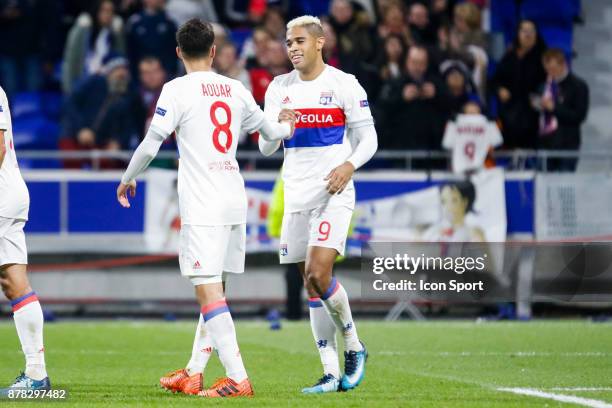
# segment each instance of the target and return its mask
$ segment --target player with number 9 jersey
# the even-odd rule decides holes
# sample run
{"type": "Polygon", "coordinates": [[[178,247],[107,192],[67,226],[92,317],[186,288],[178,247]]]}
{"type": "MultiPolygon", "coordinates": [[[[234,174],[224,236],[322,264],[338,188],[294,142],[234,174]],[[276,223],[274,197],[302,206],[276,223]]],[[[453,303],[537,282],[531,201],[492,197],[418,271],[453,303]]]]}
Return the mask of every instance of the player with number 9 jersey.
{"type": "MultiPolygon", "coordinates": [[[[287,23],[286,43],[289,59],[295,69],[290,73],[276,77],[268,87],[265,100],[265,112],[270,120],[296,117],[296,127],[293,139],[282,141],[284,149],[283,177],[285,206],[281,231],[279,254],[281,263],[297,263],[309,296],[311,327],[323,368],[323,376],[312,386],[303,388],[302,393],[325,393],[355,389],[364,379],[367,350],[359,338],[346,291],[333,275],[333,264],[339,254],[343,256],[355,202],[355,191],[352,179],[353,173],[373,156],[377,148],[377,137],[366,93],[354,76],[325,64],[322,55],[325,38],[320,20],[312,16],[300,16],[287,23]],[[340,332],[344,340],[345,358],[344,374],[340,375],[336,332],[340,332]]],[[[267,156],[279,148],[281,142],[259,139],[260,151],[267,156]]]]}

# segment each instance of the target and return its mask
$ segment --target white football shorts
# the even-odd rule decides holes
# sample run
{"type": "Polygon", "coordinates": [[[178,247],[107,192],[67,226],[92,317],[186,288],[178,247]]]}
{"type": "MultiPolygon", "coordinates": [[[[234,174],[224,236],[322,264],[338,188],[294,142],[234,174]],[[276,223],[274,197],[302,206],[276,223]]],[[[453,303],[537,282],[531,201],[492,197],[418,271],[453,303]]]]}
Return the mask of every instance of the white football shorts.
{"type": "Polygon", "coordinates": [[[26,221],[24,220],[15,219],[0,217],[0,266],[10,264],[28,264],[26,243],[24,231],[23,231],[26,221]]]}
{"type": "Polygon", "coordinates": [[[190,278],[194,285],[222,282],[223,272],[238,273],[244,273],[246,238],[246,223],[236,225],[205,226],[195,225],[182,225],[179,240],[179,262],[181,274],[190,278]]]}
{"type": "Polygon", "coordinates": [[[353,212],[351,208],[343,206],[332,206],[324,205],[314,209],[284,214],[281,231],[279,254],[281,264],[304,262],[306,258],[307,248],[311,246],[316,246],[336,249],[340,255],[344,255],[347,236],[353,212]]]}

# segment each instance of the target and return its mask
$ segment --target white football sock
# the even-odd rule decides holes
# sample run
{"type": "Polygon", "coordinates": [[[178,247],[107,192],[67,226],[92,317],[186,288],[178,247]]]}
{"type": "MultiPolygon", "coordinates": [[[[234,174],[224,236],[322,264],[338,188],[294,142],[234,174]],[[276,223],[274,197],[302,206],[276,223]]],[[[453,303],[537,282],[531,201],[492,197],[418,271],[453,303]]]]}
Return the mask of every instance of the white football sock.
{"type": "Polygon", "coordinates": [[[22,348],[26,361],[25,375],[35,380],[41,380],[47,377],[44,355],[43,336],[43,326],[44,320],[41,306],[34,291],[30,293],[12,301],[11,303],[13,310],[15,324],[22,348]]]}
{"type": "Polygon", "coordinates": [[[325,307],[336,327],[342,333],[344,340],[345,350],[350,351],[361,351],[363,348],[358,337],[356,328],[352,318],[352,315],[346,291],[334,277],[331,282],[330,286],[326,292],[321,298],[325,307]]]}
{"type": "Polygon", "coordinates": [[[332,374],[335,378],[340,379],[339,363],[336,340],[336,326],[323,306],[323,304],[319,298],[309,298],[310,323],[315,342],[319,352],[321,361],[323,366],[324,374],[332,374]]]}
{"type": "Polygon", "coordinates": [[[228,307],[224,298],[222,300],[212,303],[202,308],[202,313],[205,324],[205,329],[209,332],[220,359],[226,371],[226,375],[236,382],[240,382],[247,378],[246,371],[240,353],[236,337],[235,327],[228,307]]]}
{"type": "Polygon", "coordinates": [[[200,314],[199,320],[196,331],[193,345],[191,358],[185,368],[190,376],[197,374],[202,373],[208,362],[212,353],[213,349],[212,339],[208,331],[206,330],[202,314],[200,314]]]}

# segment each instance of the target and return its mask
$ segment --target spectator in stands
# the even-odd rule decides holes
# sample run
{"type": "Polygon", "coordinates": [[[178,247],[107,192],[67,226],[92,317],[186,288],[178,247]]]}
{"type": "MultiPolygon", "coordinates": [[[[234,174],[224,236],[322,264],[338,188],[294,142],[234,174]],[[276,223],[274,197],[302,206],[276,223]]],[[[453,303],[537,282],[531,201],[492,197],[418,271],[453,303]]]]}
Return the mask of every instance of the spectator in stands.
{"type": "Polygon", "coordinates": [[[451,20],[452,14],[452,8],[450,7],[449,0],[431,0],[430,21],[434,30],[437,31],[440,26],[445,25],[449,25],[451,20]]]}
{"type": "Polygon", "coordinates": [[[337,36],[334,29],[330,23],[326,19],[322,19],[321,22],[323,29],[325,40],[322,52],[325,63],[329,65],[337,68],[342,69],[340,57],[340,53],[339,48],[337,42],[337,36]]]}
{"type": "Polygon", "coordinates": [[[263,106],[266,90],[273,77],[268,68],[270,64],[270,44],[276,41],[272,37],[267,30],[262,27],[253,33],[253,42],[255,55],[247,60],[246,65],[249,75],[253,95],[257,103],[263,106]]]}
{"type": "Polygon", "coordinates": [[[442,144],[445,149],[452,150],[451,163],[453,172],[469,176],[480,169],[494,167],[494,163],[491,153],[494,148],[502,144],[503,140],[497,124],[482,115],[480,104],[474,101],[469,101],[464,105],[461,113],[447,123],[444,134],[442,144]]]}
{"type": "Polygon", "coordinates": [[[81,13],[70,30],[65,44],[62,69],[62,89],[65,94],[70,94],[77,82],[81,79],[98,73],[102,66],[102,62],[109,54],[125,54],[125,42],[123,34],[123,23],[121,18],[115,14],[115,7],[112,0],[99,0],[89,12],[81,13]]]}
{"type": "Polygon", "coordinates": [[[380,63],[379,64],[379,69],[380,77],[385,81],[387,80],[400,78],[403,74],[403,65],[406,58],[406,47],[401,36],[394,34],[390,34],[384,41],[384,53],[380,63]]]}
{"type": "Polygon", "coordinates": [[[53,57],[52,52],[54,48],[58,30],[56,26],[58,17],[55,13],[56,4],[43,0],[5,0],[0,2],[0,80],[3,88],[9,97],[19,91],[25,91],[32,92],[40,89],[42,82],[42,68],[43,62],[51,61],[53,57]]]}
{"type": "MultiPolygon", "coordinates": [[[[563,51],[559,49],[550,49],[543,53],[543,64],[547,75],[547,79],[539,99],[534,98],[533,102],[540,111],[538,149],[578,151],[581,143],[581,125],[587,117],[589,102],[589,90],[586,82],[570,71],[563,51]]],[[[560,158],[558,159],[549,159],[547,165],[548,171],[575,171],[577,162],[576,158],[560,158]]]]}
{"type": "Polygon", "coordinates": [[[435,44],[437,40],[436,33],[430,22],[429,11],[423,3],[419,2],[415,2],[410,7],[408,15],[408,21],[412,39],[418,44],[429,46],[431,46],[435,44]]]}
{"type": "Polygon", "coordinates": [[[412,46],[409,50],[405,63],[406,73],[398,79],[389,79],[383,83],[377,111],[377,123],[379,127],[379,142],[382,148],[393,149],[440,150],[441,140],[445,120],[444,115],[444,91],[439,79],[428,70],[428,50],[421,46],[412,46]]]}
{"type": "Polygon", "coordinates": [[[474,4],[470,2],[463,2],[455,6],[454,10],[453,29],[460,35],[462,45],[475,45],[486,50],[487,44],[487,39],[485,34],[481,28],[481,13],[478,7],[474,4]]]}
{"type": "MultiPolygon", "coordinates": [[[[117,9],[116,11],[122,18],[125,22],[132,15],[142,11],[142,5],[141,0],[121,0],[117,2],[117,9]]],[[[72,0],[75,1],[81,1],[79,0],[72,0]]]]}
{"type": "Polygon", "coordinates": [[[167,15],[165,9],[165,0],[143,0],[143,11],[132,16],[128,21],[127,25],[128,55],[131,66],[131,71],[133,75],[137,75],[138,65],[141,59],[147,56],[155,56],[161,61],[162,65],[168,74],[169,78],[173,78],[176,74],[178,66],[175,48],[176,48],[175,34],[176,30],[176,25],[167,15]]]}
{"type": "Polygon", "coordinates": [[[274,38],[280,41],[285,41],[286,23],[285,19],[280,9],[275,7],[273,7],[266,10],[263,16],[262,24],[265,29],[274,36],[274,38]]]}
{"type": "Polygon", "coordinates": [[[285,45],[280,41],[271,40],[268,44],[268,70],[273,77],[286,73],[290,71],[290,64],[287,58],[287,54],[285,45]]]}
{"type": "MultiPolygon", "coordinates": [[[[67,102],[63,122],[63,133],[64,137],[60,142],[60,148],[67,150],[83,150],[102,149],[114,151],[128,148],[132,138],[138,138],[138,133],[135,129],[134,118],[138,117],[133,96],[128,92],[130,75],[128,68],[128,61],[123,57],[114,55],[106,58],[100,75],[93,75],[74,90],[67,102]]],[[[66,161],[65,167],[82,167],[91,164],[86,161],[66,161]]],[[[106,163],[110,167],[116,167],[114,163],[106,163]]]]}
{"type": "Polygon", "coordinates": [[[217,46],[216,55],[214,59],[213,66],[218,73],[225,76],[238,80],[250,91],[252,88],[248,72],[244,67],[244,61],[238,61],[237,56],[237,50],[235,45],[230,42],[226,42],[217,46]]]}
{"type": "Polygon", "coordinates": [[[453,118],[464,110],[464,106],[470,101],[479,103],[479,97],[471,81],[467,67],[459,62],[455,63],[446,63],[441,66],[440,70],[443,76],[447,91],[447,98],[446,103],[447,109],[447,116],[449,120],[453,120],[453,118]]]}
{"type": "MultiPolygon", "coordinates": [[[[157,102],[163,87],[167,79],[167,75],[159,60],[155,57],[146,57],[139,63],[139,96],[137,109],[139,113],[138,132],[140,137],[136,140],[130,140],[130,144],[129,149],[134,149],[144,136],[155,113],[157,102]]],[[[152,167],[171,168],[175,168],[175,159],[165,159],[155,158],[151,164],[152,167]]],[[[160,149],[165,150],[176,151],[176,141],[174,135],[165,139],[160,149]]]]}
{"type": "Polygon", "coordinates": [[[191,18],[198,18],[213,23],[219,22],[213,0],[169,0],[166,7],[168,17],[178,26],[180,26],[191,18]]]}
{"type": "Polygon", "coordinates": [[[246,69],[249,70],[253,68],[264,68],[267,64],[267,52],[268,42],[272,40],[273,36],[269,33],[267,29],[262,26],[258,26],[254,28],[251,37],[246,40],[243,46],[241,58],[246,61],[246,69]]]}
{"type": "Polygon", "coordinates": [[[479,93],[480,97],[484,100],[486,93],[486,85],[488,66],[488,57],[487,53],[488,39],[486,35],[481,29],[481,15],[480,10],[473,2],[465,2],[456,5],[454,11],[454,23],[450,35],[450,43],[455,52],[466,54],[464,59],[472,59],[471,65],[472,79],[479,93]]]}
{"type": "Polygon", "coordinates": [[[378,26],[378,36],[384,40],[388,35],[393,34],[399,35],[407,45],[412,45],[413,41],[408,27],[405,23],[405,16],[403,6],[398,2],[390,2],[387,6],[382,8],[382,21],[378,26]]]}
{"type": "Polygon", "coordinates": [[[530,95],[538,92],[539,87],[545,80],[546,76],[542,64],[542,56],[546,46],[537,31],[534,23],[528,20],[524,20],[519,23],[517,34],[511,47],[506,53],[498,65],[492,81],[492,87],[500,102],[499,111],[504,139],[505,148],[535,148],[538,134],[538,114],[530,105],[530,95]]]}
{"type": "MultiPolygon", "coordinates": [[[[141,119],[138,126],[139,134],[144,135],[149,127],[150,122],[154,115],[158,98],[164,85],[167,80],[167,75],[159,60],[155,57],[145,57],[139,64],[139,96],[141,111],[141,119]]],[[[136,146],[129,146],[131,148],[136,146]]]]}
{"type": "Polygon", "coordinates": [[[471,77],[475,63],[473,56],[469,53],[461,49],[461,45],[459,41],[459,36],[453,31],[449,25],[443,24],[437,30],[437,45],[428,48],[431,55],[431,66],[435,66],[439,67],[443,64],[448,63],[460,63],[466,66],[471,77]]]}
{"type": "Polygon", "coordinates": [[[332,0],[329,20],[336,33],[338,46],[340,54],[358,61],[371,61],[375,54],[375,48],[376,44],[370,31],[370,22],[366,12],[357,12],[354,8],[353,4],[348,0],[332,0]]]}

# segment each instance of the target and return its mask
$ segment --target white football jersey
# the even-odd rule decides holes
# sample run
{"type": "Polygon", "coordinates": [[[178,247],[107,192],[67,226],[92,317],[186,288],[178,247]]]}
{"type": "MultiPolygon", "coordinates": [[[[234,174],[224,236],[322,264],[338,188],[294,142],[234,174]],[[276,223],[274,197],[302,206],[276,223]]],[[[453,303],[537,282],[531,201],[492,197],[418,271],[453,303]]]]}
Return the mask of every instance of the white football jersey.
{"type": "Polygon", "coordinates": [[[446,128],[442,144],[445,149],[452,149],[452,164],[453,172],[460,173],[470,170],[476,170],[482,168],[490,147],[495,147],[501,145],[503,141],[501,134],[497,126],[494,122],[488,121],[484,115],[476,114],[459,114],[455,122],[449,122],[446,128]]]}
{"type": "Polygon", "coordinates": [[[283,141],[284,149],[284,157],[283,172],[285,213],[294,212],[312,209],[326,204],[346,206],[353,209],[355,202],[355,191],[352,179],[341,194],[330,195],[326,189],[328,183],[325,179],[332,169],[344,163],[352,155],[352,148],[347,136],[347,129],[374,124],[366,94],[354,76],[327,65],[323,72],[315,80],[307,81],[301,80],[296,70],[276,77],[267,89],[265,100],[265,113],[269,120],[276,121],[281,108],[294,109],[300,113],[297,121],[294,135],[291,139],[283,141]]]}
{"type": "Polygon", "coordinates": [[[0,217],[24,220],[28,220],[29,202],[29,195],[28,190],[19,170],[13,139],[12,126],[8,101],[4,91],[0,86],[0,130],[4,130],[4,141],[6,152],[0,171],[0,217]]]}
{"type": "Polygon", "coordinates": [[[179,206],[182,223],[192,225],[230,225],[246,223],[247,199],[243,180],[235,157],[239,135],[242,131],[253,132],[261,127],[265,118],[263,112],[256,103],[253,97],[239,81],[209,71],[203,72],[199,71],[177,78],[165,84],[158,101],[151,126],[167,136],[176,130],[179,155],[178,186],[179,206]]]}

